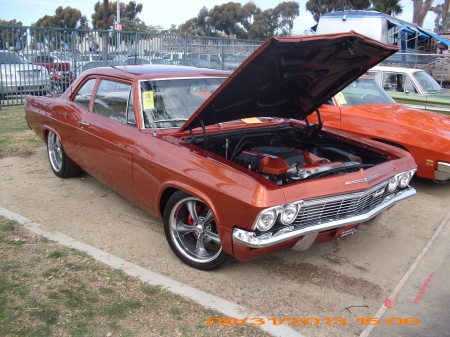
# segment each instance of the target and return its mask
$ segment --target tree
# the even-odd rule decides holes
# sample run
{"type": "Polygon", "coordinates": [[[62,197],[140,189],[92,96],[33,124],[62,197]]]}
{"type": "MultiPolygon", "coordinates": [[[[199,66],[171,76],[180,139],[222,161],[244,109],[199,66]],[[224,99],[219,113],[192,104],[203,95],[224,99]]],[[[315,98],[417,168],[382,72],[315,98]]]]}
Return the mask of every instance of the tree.
{"type": "Polygon", "coordinates": [[[431,6],[430,10],[436,14],[435,23],[435,30],[438,31],[448,31],[450,27],[450,15],[449,11],[450,7],[450,0],[445,0],[444,4],[440,4],[435,7],[431,6]]]}
{"type": "MultiPolygon", "coordinates": [[[[105,30],[107,30],[114,25],[114,23],[117,19],[117,2],[110,2],[106,5],[105,4],[105,0],[102,5],[98,0],[94,7],[94,12],[91,16],[93,28],[96,29],[106,29],[103,27],[109,27],[105,30]],[[108,8],[108,14],[106,15],[104,14],[105,5],[108,8]],[[106,17],[106,25],[104,25],[104,18],[106,17]]],[[[136,19],[138,14],[142,12],[143,8],[143,4],[138,4],[137,5],[135,1],[131,1],[127,4],[121,2],[119,3],[120,11],[120,21],[122,24],[127,20],[132,21],[136,19]]],[[[139,26],[139,21],[135,23],[139,26]]]]}
{"type": "MultiPolygon", "coordinates": [[[[47,48],[51,50],[65,50],[73,47],[73,40],[72,31],[68,31],[76,28],[83,29],[89,28],[86,16],[82,15],[81,11],[75,8],[58,6],[53,16],[47,15],[37,20],[37,21],[31,25],[35,27],[54,28],[59,28],[63,30],[52,31],[47,29],[41,30],[33,30],[31,34],[31,41],[34,46],[38,43],[42,44],[47,48]]],[[[81,32],[78,36],[82,36],[81,32]]]]}
{"type": "Polygon", "coordinates": [[[204,5],[200,10],[197,16],[188,20],[182,24],[178,28],[178,32],[182,34],[202,36],[209,36],[214,37],[218,35],[214,28],[208,23],[209,11],[204,5]]]}
{"type": "Polygon", "coordinates": [[[2,34],[0,34],[0,49],[8,49],[9,47],[13,47],[17,49],[23,49],[27,41],[26,38],[26,29],[21,27],[23,26],[22,22],[14,19],[9,21],[4,20],[0,20],[0,25],[15,26],[13,27],[6,27],[2,29],[2,34]],[[16,43],[19,42],[19,44],[16,43]]]}
{"type": "Polygon", "coordinates": [[[412,0],[413,2],[413,23],[417,24],[419,26],[423,26],[424,21],[427,14],[430,9],[433,2],[433,0],[412,0]]]}
{"type": "Polygon", "coordinates": [[[237,25],[238,21],[238,13],[241,8],[241,3],[229,2],[228,3],[214,6],[214,8],[210,10],[209,14],[209,18],[207,20],[207,24],[211,25],[216,30],[224,32],[228,36],[235,35],[240,38],[245,34],[243,28],[237,25]]]}
{"type": "Polygon", "coordinates": [[[278,19],[276,14],[272,8],[263,11],[255,15],[254,18],[253,23],[250,28],[249,33],[249,38],[257,40],[264,40],[270,37],[275,35],[275,32],[278,26],[278,19]]]}
{"type": "Polygon", "coordinates": [[[55,14],[52,16],[46,15],[35,22],[31,26],[40,27],[47,27],[58,28],[73,29],[78,28],[83,29],[88,28],[88,24],[86,16],[82,15],[80,10],[68,6],[64,8],[60,6],[55,10],[55,14]]]}
{"type": "Polygon", "coordinates": [[[289,2],[283,2],[278,5],[274,8],[274,11],[278,17],[278,28],[281,32],[280,35],[285,36],[291,36],[295,19],[300,15],[299,5],[298,2],[291,1],[289,2]]]}
{"type": "Polygon", "coordinates": [[[403,7],[399,2],[399,0],[374,0],[373,9],[376,11],[384,13],[390,15],[394,17],[397,16],[403,12],[403,7]]]}
{"type": "Polygon", "coordinates": [[[248,32],[249,31],[254,19],[254,16],[260,13],[261,13],[261,9],[258,7],[252,2],[249,2],[240,8],[237,14],[237,21],[242,25],[246,32],[248,32]]]}

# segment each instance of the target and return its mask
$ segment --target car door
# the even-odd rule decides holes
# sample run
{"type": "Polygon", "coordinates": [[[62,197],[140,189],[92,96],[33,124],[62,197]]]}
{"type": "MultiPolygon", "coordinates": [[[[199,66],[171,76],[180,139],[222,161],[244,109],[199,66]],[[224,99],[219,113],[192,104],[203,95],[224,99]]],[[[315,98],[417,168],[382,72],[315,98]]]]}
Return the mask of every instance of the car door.
{"type": "Polygon", "coordinates": [[[381,85],[386,92],[398,103],[404,104],[414,108],[425,109],[426,103],[426,96],[420,94],[418,90],[408,74],[396,72],[383,72],[381,75],[382,80],[381,85]]]}
{"type": "Polygon", "coordinates": [[[139,131],[135,124],[134,108],[132,90],[132,84],[100,77],[93,91],[93,96],[90,101],[90,106],[79,125],[80,130],[79,134],[80,154],[83,168],[90,174],[131,200],[135,200],[134,195],[132,173],[132,157],[136,141],[139,135],[139,131]]]}

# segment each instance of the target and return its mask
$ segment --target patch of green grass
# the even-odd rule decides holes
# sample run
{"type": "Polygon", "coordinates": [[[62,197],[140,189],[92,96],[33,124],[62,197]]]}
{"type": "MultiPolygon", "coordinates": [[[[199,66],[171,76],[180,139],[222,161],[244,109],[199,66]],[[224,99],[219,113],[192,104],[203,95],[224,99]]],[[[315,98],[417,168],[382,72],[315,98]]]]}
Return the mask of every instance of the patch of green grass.
{"type": "Polygon", "coordinates": [[[70,270],[73,271],[79,271],[88,269],[89,267],[86,266],[82,264],[75,263],[69,262],[68,264],[67,262],[65,266],[70,270]]]}
{"type": "Polygon", "coordinates": [[[51,276],[53,277],[58,276],[57,274],[59,273],[60,269],[58,268],[53,267],[53,268],[48,269],[41,273],[42,276],[47,278],[51,276]]]}
{"type": "Polygon", "coordinates": [[[24,108],[22,104],[21,106],[11,106],[2,108],[0,115],[0,157],[11,155],[18,155],[27,156],[36,148],[43,145],[43,142],[30,130],[24,116],[24,108]]]}
{"type": "Polygon", "coordinates": [[[108,305],[105,309],[105,313],[111,318],[124,318],[128,315],[130,311],[133,311],[140,308],[142,305],[140,301],[136,300],[122,299],[118,299],[120,300],[115,300],[108,305]]]}
{"type": "Polygon", "coordinates": [[[7,220],[9,221],[6,221],[0,225],[0,230],[3,232],[10,232],[14,231],[15,227],[15,222],[11,220],[7,220]]]}
{"type": "Polygon", "coordinates": [[[157,293],[160,289],[160,287],[151,286],[149,285],[143,284],[142,286],[141,284],[141,289],[144,294],[149,295],[153,295],[157,293]]]}
{"type": "Polygon", "coordinates": [[[17,270],[21,268],[22,266],[20,261],[10,260],[6,260],[8,261],[3,261],[0,265],[0,269],[3,273],[4,272],[15,269],[17,270]]]}
{"type": "Polygon", "coordinates": [[[169,313],[173,316],[178,317],[182,314],[182,310],[179,308],[175,307],[171,307],[169,310],[169,313]]]}
{"type": "Polygon", "coordinates": [[[101,294],[110,294],[114,293],[114,289],[107,287],[100,287],[99,290],[101,294]]]}
{"type": "Polygon", "coordinates": [[[36,318],[42,322],[48,325],[52,325],[57,323],[60,310],[54,306],[50,303],[41,303],[35,299],[30,302],[31,307],[29,311],[29,316],[36,318]]]}
{"type": "MultiPolygon", "coordinates": [[[[109,332],[114,336],[154,336],[160,333],[165,336],[191,336],[216,337],[218,327],[206,324],[207,317],[223,317],[219,313],[205,308],[181,296],[173,294],[157,286],[151,286],[126,274],[121,270],[115,270],[100,263],[84,253],[63,247],[52,241],[38,240],[20,225],[13,223],[14,229],[0,216],[0,228],[10,228],[5,231],[0,231],[0,336],[28,337],[33,336],[76,336],[85,337],[104,336],[109,332]],[[6,241],[16,236],[34,244],[11,246],[6,241]]],[[[258,337],[268,336],[259,330],[248,327],[232,327],[229,331],[219,333],[230,337],[248,336],[256,331],[258,337]]]]}
{"type": "Polygon", "coordinates": [[[56,259],[61,258],[67,255],[67,252],[56,250],[58,251],[54,251],[48,254],[49,259],[50,258],[52,258],[56,259]]]}
{"type": "Polygon", "coordinates": [[[26,243],[27,242],[19,238],[15,238],[13,239],[9,239],[5,240],[6,243],[10,245],[22,245],[26,243]]]}

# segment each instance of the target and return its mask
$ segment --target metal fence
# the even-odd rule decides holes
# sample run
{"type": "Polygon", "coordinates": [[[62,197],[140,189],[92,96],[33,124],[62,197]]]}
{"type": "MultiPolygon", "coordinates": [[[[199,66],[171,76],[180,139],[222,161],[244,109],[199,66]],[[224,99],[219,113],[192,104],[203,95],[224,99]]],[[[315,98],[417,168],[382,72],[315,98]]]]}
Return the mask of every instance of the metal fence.
{"type": "Polygon", "coordinates": [[[449,90],[450,88],[450,54],[446,54],[402,53],[396,53],[382,62],[381,65],[422,69],[429,73],[443,88],[449,90]]]}
{"type": "Polygon", "coordinates": [[[26,27],[0,25],[0,65],[1,69],[0,88],[0,106],[22,104],[27,94],[43,95],[60,92],[83,71],[90,68],[109,65],[152,64],[166,64],[183,65],[230,70],[234,70],[255,50],[261,45],[261,41],[203,37],[171,34],[162,34],[116,31],[104,31],[26,27]]]}
{"type": "MultiPolygon", "coordinates": [[[[23,104],[26,94],[43,95],[62,92],[81,72],[89,68],[110,65],[137,64],[165,64],[186,65],[231,70],[235,69],[255,50],[261,45],[261,41],[203,37],[183,35],[112,31],[74,30],[11,26],[0,25],[0,106],[23,104]]],[[[450,54],[429,54],[397,53],[384,61],[385,65],[424,69],[429,73],[446,89],[450,89],[450,54]]]]}

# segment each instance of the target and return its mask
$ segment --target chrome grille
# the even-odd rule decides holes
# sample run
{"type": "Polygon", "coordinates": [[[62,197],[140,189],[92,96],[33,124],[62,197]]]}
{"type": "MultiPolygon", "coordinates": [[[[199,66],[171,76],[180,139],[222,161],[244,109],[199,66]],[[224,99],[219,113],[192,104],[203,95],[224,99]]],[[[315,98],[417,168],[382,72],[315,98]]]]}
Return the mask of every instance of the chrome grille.
{"type": "Polygon", "coordinates": [[[386,192],[387,181],[383,183],[363,192],[332,197],[309,201],[305,201],[296,219],[293,224],[297,230],[298,229],[339,220],[366,213],[380,205],[386,196],[390,194],[386,192]]]}

